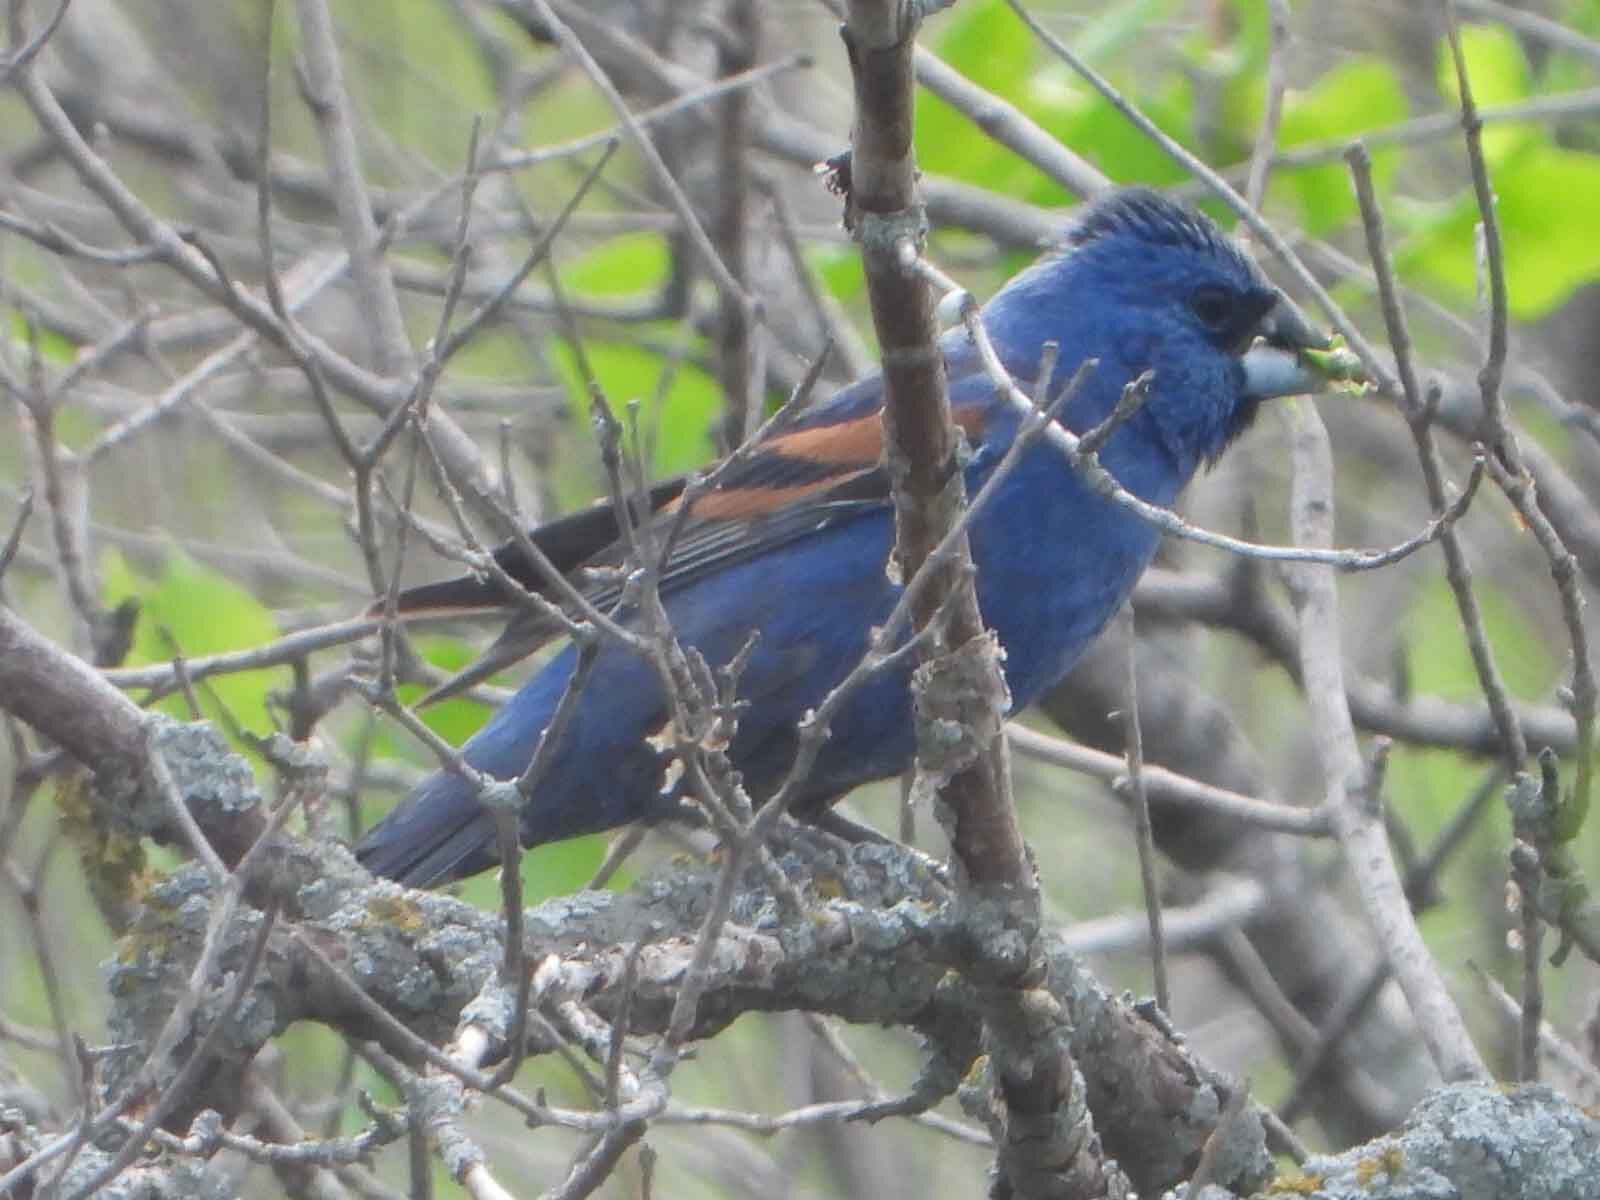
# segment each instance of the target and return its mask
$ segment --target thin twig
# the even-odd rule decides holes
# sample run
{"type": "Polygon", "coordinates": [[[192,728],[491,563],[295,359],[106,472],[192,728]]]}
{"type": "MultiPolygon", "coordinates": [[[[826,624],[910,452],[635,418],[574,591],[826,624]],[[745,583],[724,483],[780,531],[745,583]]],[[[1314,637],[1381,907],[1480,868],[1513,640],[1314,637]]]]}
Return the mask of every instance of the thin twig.
{"type": "Polygon", "coordinates": [[[1251,208],[1260,209],[1264,199],[1276,144],[1288,79],[1288,48],[1291,16],[1287,0],[1268,0],[1269,47],[1266,83],[1266,107],[1251,156],[1244,196],[1251,208]]]}
{"type": "MultiPolygon", "coordinates": [[[[1292,563],[1316,563],[1348,571],[1371,570],[1398,562],[1445,534],[1465,512],[1481,478],[1482,468],[1475,468],[1466,489],[1446,510],[1437,514],[1417,535],[1385,550],[1338,550],[1307,546],[1271,546],[1243,540],[1192,525],[1170,509],[1149,503],[1125,489],[1099,462],[1097,456],[1083,454],[1081,439],[1061,424],[1053,421],[1043,432],[1043,438],[1060,451],[1094,493],[1114,503],[1172,536],[1258,560],[1292,563]]],[[[982,364],[1002,397],[1024,414],[1033,410],[1033,403],[1006,371],[984,327],[980,310],[970,296],[963,297],[963,319],[978,350],[982,364]]]]}
{"type": "Polygon", "coordinates": [[[1132,606],[1126,605],[1120,621],[1125,645],[1126,685],[1122,720],[1129,787],[1142,889],[1149,928],[1153,980],[1156,1002],[1162,1011],[1170,1014],[1172,1010],[1167,968],[1167,954],[1162,925],[1162,907],[1148,797],[1145,790],[1143,739],[1138,709],[1137,664],[1137,636],[1132,606]]]}
{"type": "Polygon", "coordinates": [[[18,497],[16,515],[10,532],[4,544],[0,548],[0,580],[4,579],[5,574],[18,552],[27,523],[33,511],[34,495],[32,488],[24,488],[18,497]]]}
{"type": "MultiPolygon", "coordinates": [[[[1396,286],[1382,217],[1373,187],[1370,158],[1359,141],[1349,148],[1347,155],[1363,219],[1369,252],[1400,385],[1401,408],[1414,437],[1428,500],[1437,515],[1449,506],[1441,463],[1431,429],[1430,407],[1419,386],[1411,356],[1411,343],[1403,304],[1396,286]]],[[[1441,530],[1439,540],[1446,559],[1446,576],[1457,605],[1479,681],[1501,737],[1507,769],[1513,774],[1521,770],[1527,756],[1526,742],[1488,641],[1463,547],[1452,526],[1441,530]]]]}
{"type": "MultiPolygon", "coordinates": [[[[1214,786],[1156,765],[1144,764],[1141,775],[1147,792],[1164,803],[1189,805],[1270,831],[1309,837],[1331,837],[1327,815],[1321,808],[1308,809],[1270,801],[1214,786]]],[[[1026,757],[1090,775],[1111,783],[1119,795],[1126,792],[1127,764],[1124,758],[1046,734],[1014,722],[1007,726],[1007,735],[1015,751],[1026,757]]]]}
{"type": "Polygon", "coordinates": [[[72,0],[60,0],[50,17],[28,41],[17,47],[7,58],[0,62],[0,86],[4,85],[11,72],[30,63],[45,46],[61,23],[72,0]]]}

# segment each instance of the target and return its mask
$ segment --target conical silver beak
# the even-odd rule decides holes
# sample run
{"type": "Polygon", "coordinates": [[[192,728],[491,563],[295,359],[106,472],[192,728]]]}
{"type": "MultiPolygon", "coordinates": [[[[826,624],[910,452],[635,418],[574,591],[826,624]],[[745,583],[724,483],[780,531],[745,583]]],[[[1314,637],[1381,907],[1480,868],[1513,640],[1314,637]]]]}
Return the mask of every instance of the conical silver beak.
{"type": "Polygon", "coordinates": [[[1259,399],[1320,392],[1327,388],[1330,381],[1327,374],[1302,358],[1302,351],[1326,351],[1332,346],[1330,339],[1314,327],[1288,297],[1280,294],[1277,302],[1258,323],[1255,340],[1240,358],[1245,376],[1245,392],[1248,397],[1259,399]]]}

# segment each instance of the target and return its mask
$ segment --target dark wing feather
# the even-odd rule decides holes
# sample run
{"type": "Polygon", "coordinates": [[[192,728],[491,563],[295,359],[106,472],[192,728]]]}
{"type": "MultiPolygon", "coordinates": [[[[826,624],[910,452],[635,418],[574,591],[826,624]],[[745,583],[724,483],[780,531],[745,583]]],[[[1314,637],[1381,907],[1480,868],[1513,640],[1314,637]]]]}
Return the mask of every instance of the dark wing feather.
{"type": "MultiPolygon", "coordinates": [[[[797,501],[763,516],[740,519],[695,519],[692,511],[662,573],[660,585],[663,596],[730,565],[770,552],[783,545],[888,505],[887,478],[881,470],[869,470],[828,489],[825,499],[812,502],[797,501]]],[[[501,633],[475,661],[417,702],[422,706],[453,696],[523,660],[562,631],[559,624],[525,607],[513,612],[501,633]]],[[[615,572],[607,572],[592,582],[578,581],[586,599],[604,612],[614,609],[621,600],[622,584],[615,572]]],[[[624,556],[616,545],[585,566],[602,567],[621,564],[624,556]]],[[[670,529],[670,517],[658,518],[658,529],[670,529]]]]}
{"type": "MultiPolygon", "coordinates": [[[[529,530],[529,538],[561,574],[568,574],[615,543],[621,534],[611,502],[602,500],[529,530]]],[[[516,603],[498,579],[485,575],[469,575],[405,589],[398,597],[398,613],[404,618],[461,614],[475,611],[498,610],[516,603]]],[[[493,551],[494,560],[516,582],[529,591],[550,597],[551,592],[545,576],[528,556],[519,540],[510,540],[493,551]]],[[[681,494],[690,477],[682,475],[653,484],[649,494],[652,509],[658,511],[681,494]]],[[[369,608],[369,615],[379,615],[383,609],[380,601],[369,608]]]]}
{"type": "MultiPolygon", "coordinates": [[[[651,490],[658,535],[674,537],[659,586],[666,595],[729,565],[764,555],[788,543],[887,507],[891,501],[887,477],[881,466],[881,424],[877,408],[859,393],[838,397],[853,402],[814,409],[713,473],[711,486],[690,498],[687,516],[680,511],[687,481],[674,479],[651,490]]],[[[538,528],[530,536],[564,572],[597,568],[594,579],[575,579],[588,600],[604,611],[612,609],[621,601],[622,583],[618,573],[598,569],[623,567],[626,553],[611,505],[602,503],[538,528]]],[[[425,704],[458,693],[526,657],[559,632],[559,625],[523,607],[512,616],[504,631],[476,662],[423,699],[425,704]]],[[[401,611],[409,615],[468,608],[504,607],[513,602],[495,582],[467,578],[413,589],[402,595],[401,611]]],[[[497,560],[523,585],[547,595],[548,590],[514,542],[496,551],[497,560]]],[[[968,402],[956,410],[957,422],[970,437],[981,438],[988,404],[968,402]]]]}

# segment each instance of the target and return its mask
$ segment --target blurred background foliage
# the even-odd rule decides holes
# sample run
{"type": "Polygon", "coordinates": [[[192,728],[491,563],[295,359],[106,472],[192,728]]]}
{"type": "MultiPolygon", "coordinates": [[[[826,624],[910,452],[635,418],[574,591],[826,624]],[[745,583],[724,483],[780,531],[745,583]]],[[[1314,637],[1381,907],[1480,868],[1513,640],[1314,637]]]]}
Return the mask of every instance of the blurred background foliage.
{"type": "MultiPolygon", "coordinates": [[[[360,608],[368,595],[344,510],[219,441],[198,408],[214,404],[298,470],[337,489],[349,485],[292,370],[255,352],[159,430],[98,454],[86,500],[87,540],[103,603],[140,602],[128,665],[244,648],[360,608]]],[[[1366,138],[1424,359],[1470,378],[1480,324],[1477,216],[1455,118],[1455,84],[1434,6],[1401,0],[1293,4],[1279,154],[1263,204],[1371,333],[1379,331],[1343,146],[1366,138]]],[[[1523,429],[1592,497],[1600,486],[1600,450],[1586,423],[1600,399],[1600,119],[1600,0],[1544,0],[1515,7],[1572,33],[1566,42],[1483,4],[1462,4],[1464,42],[1499,204],[1517,341],[1510,400],[1523,429]]],[[[252,143],[263,40],[260,3],[80,0],[53,48],[52,85],[94,119],[101,146],[145,202],[178,222],[207,229],[227,262],[251,279],[254,186],[211,158],[252,143]]],[[[455,0],[342,0],[334,5],[372,184],[385,211],[460,174],[474,117],[500,149],[548,147],[612,128],[615,115],[587,80],[529,33],[520,6],[455,0]]],[[[681,236],[635,152],[625,146],[558,245],[554,270],[580,315],[585,355],[614,405],[633,405],[655,472],[674,475],[716,455],[726,406],[716,371],[714,295],[687,269],[681,236]]],[[[1268,104],[1269,13],[1259,0],[1139,0],[1104,4],[1038,1],[1031,8],[1170,135],[1241,183],[1268,104]]],[[[496,462],[502,444],[527,511],[562,512],[600,494],[583,377],[536,272],[524,300],[457,359],[440,395],[496,462]]],[[[781,1177],[796,1195],[969,1191],[982,1155],[906,1124],[891,1131],[819,1129],[766,1142],[723,1131],[673,1134],[658,1185],[674,1194],[745,1194],[781,1177]]],[[[964,0],[926,25],[923,46],[1113,178],[1174,188],[1226,217],[1176,165],[1039,45],[1002,0],[964,0]]],[[[0,304],[11,362],[38,359],[59,378],[118,320],[197,313],[195,297],[151,271],[65,270],[41,247],[0,234],[0,304]]],[[[1394,693],[1473,701],[1478,689],[1434,550],[1391,570],[1342,581],[1351,661],[1394,693]]],[[[1023,761],[1018,789],[1057,923],[1137,908],[1138,877],[1122,807],[1094,782],[1023,761]]],[[[1513,693],[1552,705],[1571,668],[1544,562],[1501,502],[1484,497],[1467,522],[1489,633],[1513,693]]],[[[1246,639],[1155,619],[1147,631],[1153,654],[1179,660],[1247,732],[1282,797],[1310,804],[1319,798],[1293,681],[1246,639]]],[[[1424,928],[1488,1045],[1505,1057],[1508,1033],[1464,971],[1469,958],[1514,982],[1502,893],[1508,818],[1493,804],[1444,878],[1424,928]]],[[[1366,403],[1331,401],[1343,544],[1385,546],[1416,531],[1426,514],[1402,423],[1366,403]]],[[[685,1101],[771,1111],[843,1088],[839,1064],[813,1053],[799,1017],[745,1019],[680,1078],[685,1101]]],[[[836,149],[847,143],[849,93],[832,17],[820,2],[761,3],[763,61],[804,50],[816,64],[775,75],[764,94],[836,149]]],[[[922,94],[915,137],[924,173],[1061,215],[1077,200],[942,99],[922,94]]],[[[1249,1077],[1270,1103],[1293,1079],[1264,1024],[1200,954],[1179,959],[1176,1022],[1209,1059],[1249,1077]]],[[[784,198],[817,286],[870,348],[858,258],[807,162],[763,155],[758,172],[784,198]]],[[[64,1013],[92,1042],[103,1008],[95,962],[116,952],[64,850],[44,877],[41,893],[64,1013]]],[[[318,729],[357,823],[371,822],[428,764],[421,749],[350,700],[318,729]]],[[[83,451],[215,347],[197,337],[95,373],[61,403],[54,433],[68,451],[83,451]]],[[[1187,500],[1191,516],[1214,527],[1283,536],[1286,488],[1280,426],[1270,419],[1187,500]]],[[[0,88],[1,196],[102,243],[108,227],[42,147],[22,102],[0,88]]],[[[1389,760],[1387,799],[1412,841],[1425,845],[1485,775],[1487,762],[1455,750],[1398,742],[1389,760]]],[[[501,223],[475,235],[486,288],[529,244],[517,210],[547,220],[570,195],[593,150],[495,178],[501,223]]],[[[276,1071],[289,1098],[328,1129],[349,1121],[349,1085],[383,1086],[319,1029],[284,1038],[276,1071]]],[[[293,6],[279,3],[271,41],[274,162],[315,175],[321,152],[292,71],[293,6]]],[[[414,341],[433,336],[454,214],[446,203],[394,248],[414,341]]],[[[940,225],[933,255],[981,297],[1034,255],[1023,239],[940,225]]],[[[5,599],[57,638],[80,638],[62,599],[45,522],[36,516],[5,599]]],[[[0,922],[0,1012],[29,1026],[50,1026],[49,982],[24,923],[0,922]]],[[[282,669],[220,677],[197,689],[204,714],[259,735],[281,721],[282,669]]],[[[774,407],[820,342],[811,316],[785,309],[793,290],[767,297],[773,340],[767,396],[774,407]]],[[[653,5],[611,1],[593,13],[663,52],[706,56],[704,30],[653,5]]],[[[605,838],[536,849],[524,865],[529,901],[579,888],[601,860],[605,838]]],[[[275,195],[287,262],[338,239],[327,204],[285,185],[275,195]]],[[[708,208],[719,184],[707,140],[670,121],[657,127],[693,201],[708,208]]],[[[1592,1014],[1596,972],[1577,961],[1550,976],[1552,1023],[1571,1034],[1592,1014]]],[[[904,1038],[849,1031],[865,1064],[900,1087],[916,1063],[904,1038]]],[[[419,634],[413,648],[440,670],[464,665],[484,631],[461,628],[419,634]]],[[[37,470],[24,437],[0,435],[0,515],[37,470]]],[[[332,292],[306,318],[333,341],[357,346],[360,313],[332,292]]],[[[460,698],[426,711],[430,727],[459,743],[485,718],[481,700],[460,698]]],[[[519,1128],[488,1123],[491,1149],[528,1155],[533,1180],[571,1146],[526,1148],[519,1128]]],[[[51,806],[37,803],[18,834],[19,854],[35,862],[57,842],[51,806]]],[[[0,1045],[55,1104],[66,1100],[48,1053],[0,1045]]],[[[527,1065],[528,1083],[567,1103],[583,1099],[570,1071],[543,1059],[527,1065]]],[[[781,257],[771,204],[751,204],[753,254],[765,267],[781,257]]],[[[1096,960],[1108,980],[1144,992],[1149,968],[1137,952],[1096,960]]],[[[898,789],[883,786],[853,800],[855,811],[897,829],[898,789]]],[[[1162,567],[1217,576],[1230,568],[1209,552],[1171,547],[1162,567]]],[[[1321,886],[1339,887],[1331,849],[1308,846],[1321,886]]],[[[410,578],[451,570],[412,542],[410,578]]],[[[489,876],[462,885],[467,898],[496,907],[498,886],[489,876]]],[[[667,839],[634,861],[646,865],[678,851],[667,839]]],[[[1600,869],[1592,827],[1581,858],[1600,869]]]]}

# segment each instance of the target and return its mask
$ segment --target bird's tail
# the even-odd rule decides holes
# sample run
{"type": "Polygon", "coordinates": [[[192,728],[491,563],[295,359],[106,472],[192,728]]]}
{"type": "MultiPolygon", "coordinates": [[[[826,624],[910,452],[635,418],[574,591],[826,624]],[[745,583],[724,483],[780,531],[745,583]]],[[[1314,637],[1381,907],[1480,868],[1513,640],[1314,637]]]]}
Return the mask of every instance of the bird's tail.
{"type": "MultiPolygon", "coordinates": [[[[662,761],[646,737],[666,722],[662,692],[648,659],[628,648],[613,645],[600,649],[559,738],[548,746],[534,795],[526,798],[517,817],[521,844],[532,846],[613,828],[675,809],[676,801],[661,794],[662,761]]],[[[438,771],[425,780],[357,843],[356,855],[370,870],[411,886],[429,887],[488,869],[500,859],[494,819],[479,801],[472,784],[452,771],[438,771]]],[[[477,771],[496,780],[516,780],[526,771],[577,670],[579,651],[569,644],[516,693],[462,749],[463,758],[477,771]]]]}
{"type": "Polygon", "coordinates": [[[428,778],[393,811],[365,834],[355,848],[356,857],[370,870],[408,886],[425,888],[483,871],[498,862],[493,816],[474,798],[472,786],[459,775],[441,770],[428,778]]]}
{"type": "MultiPolygon", "coordinates": [[[[527,799],[518,815],[521,844],[531,846],[615,827],[645,817],[658,787],[661,766],[655,753],[643,740],[647,731],[660,725],[662,700],[649,663],[640,655],[614,647],[602,650],[560,738],[551,747],[534,796],[527,799]]],[[[444,769],[429,776],[361,839],[354,852],[370,870],[411,886],[428,887],[486,870],[500,860],[494,818],[479,800],[470,781],[444,769]]],[[[577,667],[578,653],[570,644],[518,691],[461,750],[472,768],[496,780],[516,780],[528,767],[577,667]]]]}

